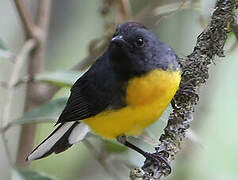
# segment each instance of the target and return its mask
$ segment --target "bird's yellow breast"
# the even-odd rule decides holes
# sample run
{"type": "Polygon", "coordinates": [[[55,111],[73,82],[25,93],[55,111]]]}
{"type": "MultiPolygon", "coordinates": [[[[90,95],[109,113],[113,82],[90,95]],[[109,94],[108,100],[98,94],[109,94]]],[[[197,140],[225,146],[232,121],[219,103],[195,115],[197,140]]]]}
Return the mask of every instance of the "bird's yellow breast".
{"type": "Polygon", "coordinates": [[[105,138],[115,138],[120,135],[136,135],[140,134],[142,130],[157,120],[161,115],[168,105],[178,89],[181,77],[179,71],[167,71],[156,69],[143,76],[139,77],[132,78],[128,83],[126,90],[126,101],[128,105],[118,110],[108,110],[100,113],[92,117],[85,119],[84,122],[89,125],[93,132],[105,138]]]}

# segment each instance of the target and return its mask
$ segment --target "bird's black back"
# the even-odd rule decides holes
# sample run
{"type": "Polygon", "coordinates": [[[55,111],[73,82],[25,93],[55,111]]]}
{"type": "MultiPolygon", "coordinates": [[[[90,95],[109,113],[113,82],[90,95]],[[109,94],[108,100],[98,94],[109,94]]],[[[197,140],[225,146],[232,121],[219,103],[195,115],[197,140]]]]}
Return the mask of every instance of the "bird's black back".
{"type": "Polygon", "coordinates": [[[96,60],[96,61],[84,75],[77,80],[71,89],[71,94],[64,109],[59,118],[58,123],[69,121],[81,120],[95,115],[106,109],[116,109],[125,106],[124,95],[125,97],[125,81],[118,76],[116,74],[111,65],[107,52],[96,60]]]}

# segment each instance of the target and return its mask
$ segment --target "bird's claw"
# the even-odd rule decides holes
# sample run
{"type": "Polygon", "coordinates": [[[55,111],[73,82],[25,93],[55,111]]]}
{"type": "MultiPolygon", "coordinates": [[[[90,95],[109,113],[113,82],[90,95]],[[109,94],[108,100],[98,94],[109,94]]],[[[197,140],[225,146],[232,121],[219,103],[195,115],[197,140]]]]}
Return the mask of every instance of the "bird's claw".
{"type": "Polygon", "coordinates": [[[151,154],[153,153],[148,153],[146,152],[144,156],[145,156],[146,160],[145,159],[145,164],[144,168],[145,168],[150,165],[152,164],[156,164],[158,167],[158,169],[163,169],[164,175],[169,175],[171,172],[171,167],[168,161],[164,158],[162,154],[158,152],[151,154]]]}

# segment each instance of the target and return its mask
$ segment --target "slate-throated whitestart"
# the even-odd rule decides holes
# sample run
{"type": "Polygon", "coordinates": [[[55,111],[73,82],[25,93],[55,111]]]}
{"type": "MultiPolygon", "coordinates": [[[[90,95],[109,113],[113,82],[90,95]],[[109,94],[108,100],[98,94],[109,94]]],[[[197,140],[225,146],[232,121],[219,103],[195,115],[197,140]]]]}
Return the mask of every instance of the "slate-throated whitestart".
{"type": "Polygon", "coordinates": [[[71,93],[66,105],[57,122],[58,126],[27,158],[29,160],[39,159],[47,156],[53,152],[59,153],[65,150],[73,144],[80,141],[85,138],[86,134],[90,131],[104,138],[116,139],[121,143],[135,150],[141,154],[147,157],[149,156],[153,158],[153,154],[146,153],[141,149],[130,143],[125,136],[139,135],[145,128],[153,123],[159,118],[170,102],[178,89],[181,77],[179,66],[178,59],[174,51],[167,45],[159,41],[155,35],[141,24],[133,22],[127,22],[118,26],[107,50],[95,62],[85,74],[77,80],[71,89],[71,93]]]}

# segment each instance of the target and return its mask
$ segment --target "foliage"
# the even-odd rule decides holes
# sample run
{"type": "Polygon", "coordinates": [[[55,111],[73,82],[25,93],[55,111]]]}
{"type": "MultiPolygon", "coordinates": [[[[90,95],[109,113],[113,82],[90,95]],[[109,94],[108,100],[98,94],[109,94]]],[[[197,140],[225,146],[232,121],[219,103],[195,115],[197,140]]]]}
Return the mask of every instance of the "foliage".
{"type": "Polygon", "coordinates": [[[12,57],[12,54],[9,50],[9,49],[1,38],[0,39],[0,58],[8,59],[12,57]]]}
{"type": "Polygon", "coordinates": [[[47,83],[55,85],[62,87],[71,87],[76,80],[83,74],[83,72],[71,71],[62,71],[60,72],[44,72],[36,75],[35,78],[36,81],[40,81],[44,83],[47,83]]]}
{"type": "Polygon", "coordinates": [[[46,176],[46,175],[30,170],[21,168],[17,168],[17,172],[25,179],[23,180],[52,180],[54,179],[46,176]]]}
{"type": "Polygon", "coordinates": [[[120,153],[125,152],[128,148],[124,146],[123,146],[120,144],[113,142],[115,141],[104,140],[103,145],[105,150],[106,150],[113,153],[120,153]]]}
{"type": "Polygon", "coordinates": [[[34,123],[51,122],[55,122],[59,116],[66,103],[67,99],[68,98],[60,98],[58,99],[54,99],[36,108],[29,112],[25,113],[22,117],[11,122],[11,124],[21,124],[34,123]]]}
{"type": "Polygon", "coordinates": [[[7,50],[8,49],[2,39],[0,37],[0,49],[5,50],[7,50]]]}

